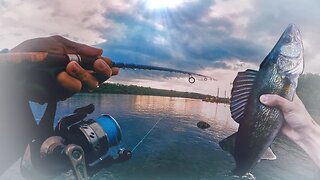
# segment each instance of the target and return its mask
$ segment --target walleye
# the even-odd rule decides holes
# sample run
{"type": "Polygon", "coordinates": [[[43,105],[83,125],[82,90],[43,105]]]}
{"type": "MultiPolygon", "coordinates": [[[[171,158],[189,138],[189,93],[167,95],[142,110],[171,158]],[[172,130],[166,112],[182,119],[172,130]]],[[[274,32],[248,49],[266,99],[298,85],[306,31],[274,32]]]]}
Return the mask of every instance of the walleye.
{"type": "Polygon", "coordinates": [[[269,147],[272,143],[279,132],[284,122],[283,114],[279,109],[265,106],[259,101],[259,97],[263,94],[277,94],[291,101],[295,93],[299,75],[302,74],[304,66],[303,53],[303,46],[301,36],[299,30],[295,25],[292,24],[287,27],[274,47],[260,65],[259,71],[249,69],[243,72],[239,72],[233,83],[230,107],[232,118],[239,123],[238,132],[219,142],[222,149],[227,150],[233,155],[236,163],[236,167],[233,171],[234,175],[242,176],[249,172],[262,157],[265,158],[276,159],[269,147]]]}

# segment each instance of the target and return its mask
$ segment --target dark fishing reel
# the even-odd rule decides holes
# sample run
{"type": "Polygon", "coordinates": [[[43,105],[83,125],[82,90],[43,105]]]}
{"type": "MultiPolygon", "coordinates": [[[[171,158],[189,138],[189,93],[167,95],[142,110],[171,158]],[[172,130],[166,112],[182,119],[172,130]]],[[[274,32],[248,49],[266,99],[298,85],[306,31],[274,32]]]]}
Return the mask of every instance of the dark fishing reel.
{"type": "Polygon", "coordinates": [[[113,164],[128,161],[132,156],[132,151],[123,148],[118,151],[118,157],[113,157],[108,154],[108,150],[112,147],[119,145],[122,138],[121,128],[115,119],[109,115],[103,115],[95,119],[85,119],[87,115],[94,111],[94,105],[89,105],[75,110],[73,114],[64,117],[60,120],[55,129],[54,135],[47,138],[41,142],[35,140],[33,143],[29,144],[21,163],[21,168],[23,175],[27,178],[34,179],[34,172],[40,174],[41,178],[52,178],[62,173],[72,170],[77,179],[86,179],[103,168],[113,164]]]}

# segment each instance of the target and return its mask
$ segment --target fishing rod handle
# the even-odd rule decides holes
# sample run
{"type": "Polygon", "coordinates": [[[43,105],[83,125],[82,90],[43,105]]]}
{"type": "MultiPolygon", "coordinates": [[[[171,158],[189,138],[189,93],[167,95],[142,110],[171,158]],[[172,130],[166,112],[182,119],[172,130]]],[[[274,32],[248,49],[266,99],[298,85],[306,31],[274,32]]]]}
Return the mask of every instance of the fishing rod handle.
{"type": "MultiPolygon", "coordinates": [[[[95,61],[102,57],[96,56],[86,56],[78,54],[59,54],[44,52],[20,52],[18,53],[6,53],[0,54],[0,62],[10,61],[11,62],[17,63],[30,62],[34,62],[42,66],[47,67],[64,67],[69,63],[72,61],[76,61],[78,63],[84,68],[89,70],[93,70],[93,65],[95,61]]],[[[150,69],[149,67],[144,65],[128,64],[120,62],[115,62],[111,61],[111,64],[109,64],[110,68],[114,67],[123,68],[133,68],[146,69],[150,69]]]]}
{"type": "MultiPolygon", "coordinates": [[[[0,54],[0,62],[7,61],[9,60],[15,62],[37,62],[36,64],[42,67],[47,67],[47,66],[56,68],[60,68],[60,70],[66,67],[71,61],[75,61],[81,65],[85,69],[90,70],[94,70],[93,65],[96,60],[103,57],[97,56],[86,56],[78,54],[64,54],[66,55],[43,52],[28,52],[26,53],[10,53],[0,54]]],[[[114,67],[123,68],[137,69],[154,70],[167,71],[179,73],[188,74],[194,79],[192,76],[193,75],[199,76],[205,78],[205,80],[209,79],[210,80],[216,80],[214,78],[200,74],[196,73],[179,70],[169,68],[152,66],[146,65],[135,64],[131,64],[116,62],[111,61],[109,64],[110,68],[114,67]]]]}
{"type": "Polygon", "coordinates": [[[0,62],[5,62],[22,63],[29,62],[38,64],[45,67],[64,67],[69,63],[72,61],[75,61],[80,64],[83,68],[88,69],[93,69],[93,65],[95,61],[100,58],[97,56],[87,56],[76,54],[64,54],[66,55],[53,53],[43,52],[23,52],[21,53],[10,53],[0,54],[0,62]]]}
{"type": "MultiPolygon", "coordinates": [[[[6,53],[0,54],[0,63],[5,63],[7,62],[19,64],[22,69],[38,68],[41,69],[45,68],[48,73],[54,78],[59,73],[66,70],[65,69],[69,62],[75,61],[82,67],[87,70],[94,70],[94,62],[98,59],[104,58],[100,56],[86,56],[78,54],[62,54],[43,52],[20,52],[18,53],[6,53]]],[[[101,83],[105,81],[105,76],[98,73],[93,73],[93,76],[101,83]]],[[[110,68],[115,67],[116,63],[112,62],[107,64],[109,64],[110,68]]]]}

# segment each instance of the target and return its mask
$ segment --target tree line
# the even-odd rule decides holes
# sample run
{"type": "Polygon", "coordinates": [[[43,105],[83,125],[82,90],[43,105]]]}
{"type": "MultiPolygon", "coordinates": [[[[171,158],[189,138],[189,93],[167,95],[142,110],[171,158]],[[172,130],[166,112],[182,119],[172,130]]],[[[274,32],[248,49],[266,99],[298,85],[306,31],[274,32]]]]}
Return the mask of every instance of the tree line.
{"type": "Polygon", "coordinates": [[[300,98],[304,104],[306,108],[313,118],[320,122],[320,75],[318,74],[313,74],[307,73],[309,74],[304,74],[299,78],[297,90],[297,94],[300,98]]]}
{"type": "Polygon", "coordinates": [[[126,85],[120,84],[104,83],[106,84],[102,84],[99,88],[94,91],[94,93],[100,93],[119,94],[125,94],[144,95],[162,96],[175,97],[180,97],[198,99],[203,99],[210,95],[206,95],[198,93],[186,92],[182,92],[170,90],[157,89],[148,87],[145,87],[133,85],[126,85]]]}
{"type": "MultiPolygon", "coordinates": [[[[122,94],[147,95],[161,96],[176,97],[182,97],[187,98],[200,99],[204,100],[210,98],[208,99],[212,99],[219,98],[210,95],[206,95],[198,93],[186,92],[182,92],[170,90],[156,89],[148,87],[143,87],[134,85],[130,85],[116,84],[107,83],[101,85],[98,89],[93,92],[97,93],[101,93],[122,94]]],[[[307,73],[309,74],[304,74],[300,76],[297,89],[297,93],[300,98],[304,104],[306,108],[313,118],[320,122],[320,74],[313,74],[307,73]]]]}

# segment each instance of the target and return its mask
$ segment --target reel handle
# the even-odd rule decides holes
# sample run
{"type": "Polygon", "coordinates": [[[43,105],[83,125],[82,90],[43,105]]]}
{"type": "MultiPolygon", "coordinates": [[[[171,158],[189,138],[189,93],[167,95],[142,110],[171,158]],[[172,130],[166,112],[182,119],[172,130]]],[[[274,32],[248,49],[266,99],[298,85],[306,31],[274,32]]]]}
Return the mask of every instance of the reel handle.
{"type": "Polygon", "coordinates": [[[74,144],[70,144],[65,148],[64,152],[67,156],[69,159],[73,169],[74,173],[75,177],[76,175],[77,180],[87,180],[89,179],[87,171],[87,169],[85,161],[85,154],[83,150],[80,146],[74,144]]]}

